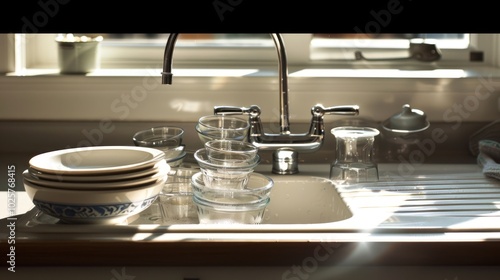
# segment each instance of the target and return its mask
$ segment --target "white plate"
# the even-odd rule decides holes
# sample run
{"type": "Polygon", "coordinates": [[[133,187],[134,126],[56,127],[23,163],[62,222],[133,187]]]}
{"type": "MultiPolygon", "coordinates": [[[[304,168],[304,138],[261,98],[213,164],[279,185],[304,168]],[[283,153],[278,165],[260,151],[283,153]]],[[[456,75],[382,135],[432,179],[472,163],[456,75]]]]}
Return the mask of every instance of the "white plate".
{"type": "Polygon", "coordinates": [[[31,167],[28,167],[28,172],[36,179],[40,179],[56,181],[61,182],[69,182],[73,183],[78,182],[97,182],[120,181],[127,180],[146,176],[151,175],[159,171],[160,166],[166,162],[164,161],[158,161],[154,166],[150,167],[143,168],[136,170],[110,174],[106,173],[102,174],[85,174],[81,175],[65,174],[58,174],[48,173],[42,172],[31,167]]]}
{"type": "Polygon", "coordinates": [[[169,165],[164,162],[154,174],[143,177],[135,178],[128,180],[113,181],[99,182],[65,182],[41,179],[38,179],[30,174],[28,170],[25,170],[22,174],[24,179],[30,182],[41,186],[53,188],[67,189],[84,190],[86,189],[91,190],[102,190],[116,188],[126,188],[145,185],[150,184],[163,178],[168,176],[168,173],[170,169],[169,165]]]}
{"type": "Polygon", "coordinates": [[[164,159],[165,155],[163,151],[147,147],[125,146],[93,146],[95,147],[72,148],[53,151],[37,155],[30,159],[29,164],[33,169],[43,172],[54,174],[70,174],[75,175],[90,174],[105,174],[122,172],[135,170],[152,166],[159,161],[164,159]]]}

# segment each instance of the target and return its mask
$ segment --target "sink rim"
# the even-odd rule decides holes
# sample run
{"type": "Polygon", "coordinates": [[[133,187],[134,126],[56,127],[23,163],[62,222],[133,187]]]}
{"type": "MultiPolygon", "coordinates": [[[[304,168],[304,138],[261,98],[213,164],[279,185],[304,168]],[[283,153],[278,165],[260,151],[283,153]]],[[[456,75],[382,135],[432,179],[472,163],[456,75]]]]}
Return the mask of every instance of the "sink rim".
{"type": "MultiPolygon", "coordinates": [[[[251,235],[244,235],[250,240],[271,237],[265,234],[282,233],[296,233],[300,237],[304,233],[312,234],[317,233],[350,233],[355,232],[365,234],[370,234],[375,232],[398,233],[426,233],[435,232],[440,233],[452,231],[457,232],[498,232],[499,229],[491,226],[492,222],[500,225],[500,217],[491,218],[487,217],[479,217],[465,224],[464,220],[458,217],[449,217],[431,220],[425,217],[411,216],[399,216],[392,213],[379,213],[363,211],[352,207],[346,202],[354,215],[344,220],[327,223],[301,224],[290,224],[222,225],[185,224],[165,225],[154,224],[113,226],[99,226],[77,225],[70,227],[50,224],[26,225],[27,221],[35,214],[34,208],[21,216],[18,223],[20,232],[42,232],[63,234],[67,232],[77,233],[114,234],[119,233],[150,234],[173,233],[192,234],[211,233],[217,234],[232,233],[250,234],[259,233],[255,238],[251,235]]],[[[322,164],[315,164],[307,165],[303,164],[301,169],[302,173],[291,175],[285,175],[269,174],[280,179],[280,175],[285,180],[307,176],[316,177],[329,167],[322,164]]],[[[460,173],[464,171],[479,172],[476,164],[438,164],[442,170],[449,170],[449,174],[460,173]]],[[[437,174],[436,163],[422,166],[437,174]]],[[[395,165],[385,165],[381,164],[379,170],[394,170],[395,165]]],[[[271,165],[264,166],[259,170],[269,170],[268,175],[271,169],[271,165]]],[[[319,175],[321,179],[329,180],[324,176],[319,175]]],[[[479,177],[483,173],[477,173],[479,177]]]]}

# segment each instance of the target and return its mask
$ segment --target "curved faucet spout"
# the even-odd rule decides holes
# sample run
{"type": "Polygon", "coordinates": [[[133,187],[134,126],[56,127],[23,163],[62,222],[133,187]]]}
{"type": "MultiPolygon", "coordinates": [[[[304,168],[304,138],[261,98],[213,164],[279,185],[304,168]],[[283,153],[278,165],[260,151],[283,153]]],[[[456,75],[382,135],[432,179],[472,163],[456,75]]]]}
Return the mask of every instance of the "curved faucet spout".
{"type": "Polygon", "coordinates": [[[162,84],[172,84],[173,73],[172,72],[173,56],[173,52],[178,35],[178,33],[171,33],[168,38],[168,39],[164,52],[164,58],[162,76],[162,84]]]}
{"type": "MultiPolygon", "coordinates": [[[[270,34],[274,42],[278,56],[279,68],[278,70],[279,74],[280,120],[280,128],[281,134],[289,134],[290,132],[289,116],[288,93],[288,72],[286,51],[284,43],[281,35],[277,33],[275,34],[270,34]]],[[[172,70],[173,58],[173,53],[177,39],[179,33],[171,33],[168,38],[164,52],[163,71],[161,72],[162,78],[162,84],[172,84],[173,76],[172,70]]]]}
{"type": "Polygon", "coordinates": [[[288,93],[288,65],[285,47],[281,34],[271,34],[277,51],[278,57],[279,68],[278,69],[279,78],[280,104],[280,128],[281,134],[289,134],[290,132],[289,116],[288,93]]]}

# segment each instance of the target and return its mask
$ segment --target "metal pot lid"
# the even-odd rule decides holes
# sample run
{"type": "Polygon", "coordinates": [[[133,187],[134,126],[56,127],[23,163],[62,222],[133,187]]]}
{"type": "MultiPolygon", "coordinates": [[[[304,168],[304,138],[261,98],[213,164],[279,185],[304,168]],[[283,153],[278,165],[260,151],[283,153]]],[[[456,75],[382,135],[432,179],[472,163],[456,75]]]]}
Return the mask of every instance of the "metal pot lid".
{"type": "Polygon", "coordinates": [[[420,110],[416,109],[412,109],[409,104],[402,105],[402,111],[393,115],[382,124],[383,128],[392,132],[401,133],[408,133],[419,132],[426,129],[431,125],[428,121],[424,112],[420,110]]]}

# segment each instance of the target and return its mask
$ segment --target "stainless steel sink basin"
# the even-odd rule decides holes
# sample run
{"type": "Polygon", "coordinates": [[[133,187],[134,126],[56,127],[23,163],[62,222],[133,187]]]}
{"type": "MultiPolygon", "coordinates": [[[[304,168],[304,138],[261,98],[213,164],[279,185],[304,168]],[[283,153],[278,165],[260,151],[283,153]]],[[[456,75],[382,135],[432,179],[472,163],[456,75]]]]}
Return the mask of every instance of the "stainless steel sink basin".
{"type": "Polygon", "coordinates": [[[350,218],[353,214],[340,196],[335,187],[331,181],[321,177],[302,175],[292,175],[288,176],[276,175],[270,175],[274,181],[274,186],[271,195],[271,200],[264,215],[263,224],[303,224],[326,223],[334,222],[350,218]]]}

